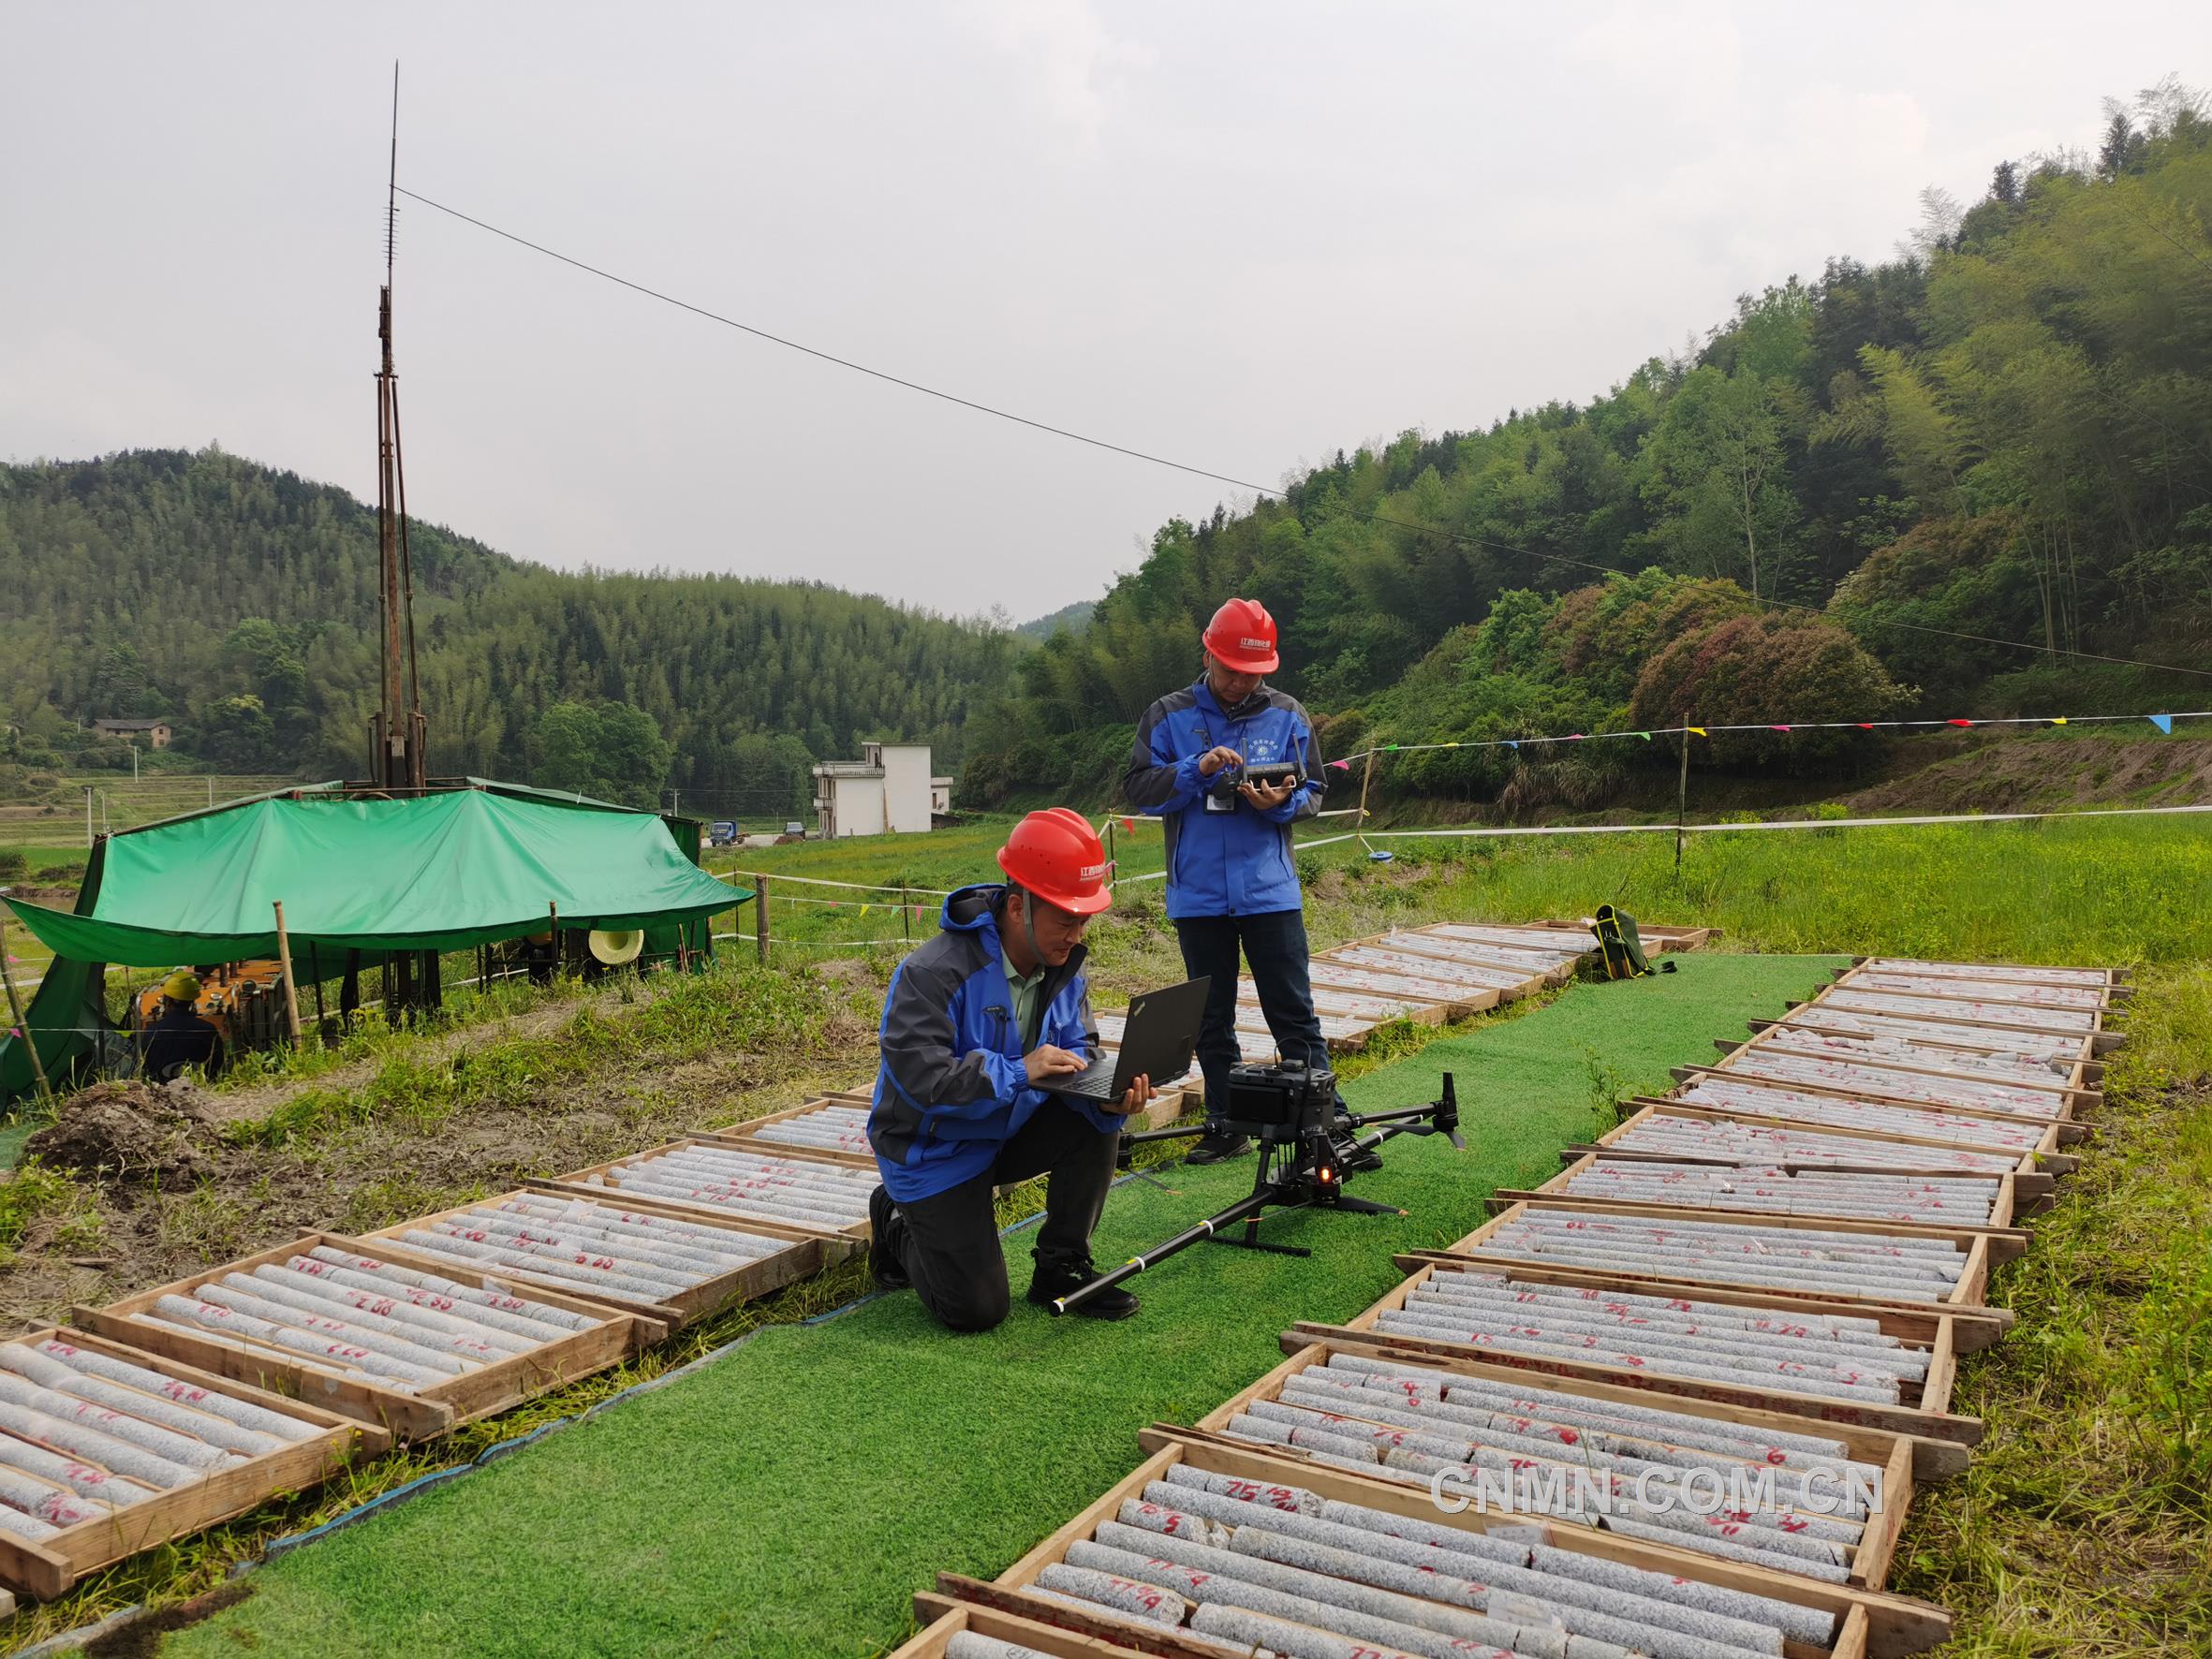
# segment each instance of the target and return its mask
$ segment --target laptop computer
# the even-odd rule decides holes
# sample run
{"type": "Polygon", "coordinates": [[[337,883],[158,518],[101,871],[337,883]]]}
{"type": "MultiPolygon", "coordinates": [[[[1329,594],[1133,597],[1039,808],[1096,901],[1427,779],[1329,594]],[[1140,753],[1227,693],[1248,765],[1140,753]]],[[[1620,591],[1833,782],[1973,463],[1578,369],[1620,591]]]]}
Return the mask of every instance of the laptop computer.
{"type": "Polygon", "coordinates": [[[1163,1080],[1182,1077],[1191,1065],[1211,978],[1203,976],[1138,996],[1128,1005],[1121,1046],[1115,1055],[1099,1054],[1080,1073],[1041,1082],[1039,1087],[1046,1093],[1102,1101],[1119,1101],[1139,1076],[1163,1080]]]}

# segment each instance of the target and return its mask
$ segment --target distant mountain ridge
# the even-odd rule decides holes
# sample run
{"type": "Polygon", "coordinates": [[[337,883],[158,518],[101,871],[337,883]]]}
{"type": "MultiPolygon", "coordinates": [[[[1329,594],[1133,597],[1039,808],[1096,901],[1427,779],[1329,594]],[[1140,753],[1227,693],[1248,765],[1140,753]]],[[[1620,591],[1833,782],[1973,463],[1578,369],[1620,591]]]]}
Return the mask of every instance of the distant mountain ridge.
{"type": "MultiPolygon", "coordinates": [[[[378,679],[376,511],[343,490],[210,449],[126,451],[91,461],[0,466],[0,718],[34,745],[99,717],[160,714],[177,722],[179,745],[242,770],[359,776],[378,679]]],[[[624,701],[644,710],[674,749],[669,786],[740,796],[773,764],[783,777],[875,737],[931,741],[945,767],[958,764],[964,725],[979,698],[1001,691],[1019,646],[1010,634],[818,584],[710,576],[559,571],[508,555],[439,526],[410,521],[417,624],[433,771],[530,778],[539,714],[561,701],[624,701]]]]}
{"type": "Polygon", "coordinates": [[[1017,625],[1012,631],[1021,638],[1040,642],[1062,631],[1079,633],[1089,622],[1098,605],[1098,600],[1083,600],[1069,604],[1053,612],[1017,625]]]}

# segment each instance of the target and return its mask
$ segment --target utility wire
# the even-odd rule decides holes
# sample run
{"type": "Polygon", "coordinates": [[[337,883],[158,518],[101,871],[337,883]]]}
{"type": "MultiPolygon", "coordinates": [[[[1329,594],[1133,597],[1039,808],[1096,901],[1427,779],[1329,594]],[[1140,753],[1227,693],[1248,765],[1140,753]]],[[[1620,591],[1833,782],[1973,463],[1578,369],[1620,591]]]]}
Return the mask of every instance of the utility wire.
{"type": "MultiPolygon", "coordinates": [[[[721,325],[818,360],[950,404],[1087,446],[1280,500],[1289,493],[1283,487],[1263,485],[1065,428],[893,374],[748,324],[594,265],[396,184],[397,193],[447,215],[572,268],[721,325]]],[[[1614,566],[1514,546],[1450,528],[1398,519],[1372,509],[1364,516],[1369,521],[1446,538],[1522,558],[1553,563],[1615,578],[1632,574],[1614,566]]],[[[1869,621],[1869,625],[2048,654],[2047,646],[1891,620],[1869,621]]],[[[2212,679],[2212,671],[2059,647],[2057,652],[2070,657],[2212,679]]],[[[1824,616],[1819,606],[1759,596],[1754,604],[1824,616]]]]}
{"type": "Polygon", "coordinates": [[[818,360],[942,401],[1109,451],[1241,488],[1280,494],[1273,490],[1039,420],[919,383],[803,344],[738,320],[572,257],[401,186],[399,193],[437,211],[560,262],[710,320],[818,360]]]}

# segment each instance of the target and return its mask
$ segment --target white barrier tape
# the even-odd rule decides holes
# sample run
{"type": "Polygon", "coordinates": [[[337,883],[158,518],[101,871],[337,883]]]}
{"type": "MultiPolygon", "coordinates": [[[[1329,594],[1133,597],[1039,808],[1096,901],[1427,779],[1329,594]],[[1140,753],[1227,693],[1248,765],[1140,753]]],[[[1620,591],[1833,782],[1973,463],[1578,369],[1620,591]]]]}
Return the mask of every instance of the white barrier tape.
{"type": "Polygon", "coordinates": [[[776,883],[789,882],[862,891],[911,894],[918,896],[941,898],[951,896],[951,890],[892,885],[864,884],[821,878],[814,878],[780,873],[765,873],[733,870],[725,872],[708,872],[716,879],[726,881],[765,880],[776,883]]]}
{"type": "MultiPolygon", "coordinates": [[[[1987,824],[2053,819],[2096,819],[2140,815],[2202,815],[2212,812],[2212,804],[2160,807],[1939,815],[1704,823],[1533,827],[1482,827],[1425,830],[1375,830],[1363,832],[1367,839],[1482,837],[1652,833],[1750,832],[1779,830],[1987,824]]],[[[1311,842],[1300,846],[1321,845],[1323,842],[1311,842]]]]}

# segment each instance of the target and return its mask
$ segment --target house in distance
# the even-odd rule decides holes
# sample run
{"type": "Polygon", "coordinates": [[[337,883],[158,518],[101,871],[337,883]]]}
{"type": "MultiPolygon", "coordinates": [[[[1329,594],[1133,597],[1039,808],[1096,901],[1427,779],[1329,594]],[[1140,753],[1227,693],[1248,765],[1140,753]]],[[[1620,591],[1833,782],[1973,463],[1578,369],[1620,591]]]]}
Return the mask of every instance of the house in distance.
{"type": "Polygon", "coordinates": [[[94,721],[94,729],[96,733],[143,741],[150,748],[157,750],[168,748],[173,736],[172,725],[165,719],[100,718],[94,721]]]}
{"type": "Polygon", "coordinates": [[[927,832],[932,827],[937,780],[932,777],[930,745],[871,741],[862,743],[863,759],[818,764],[812,770],[819,833],[825,839],[889,833],[927,832]]]}

